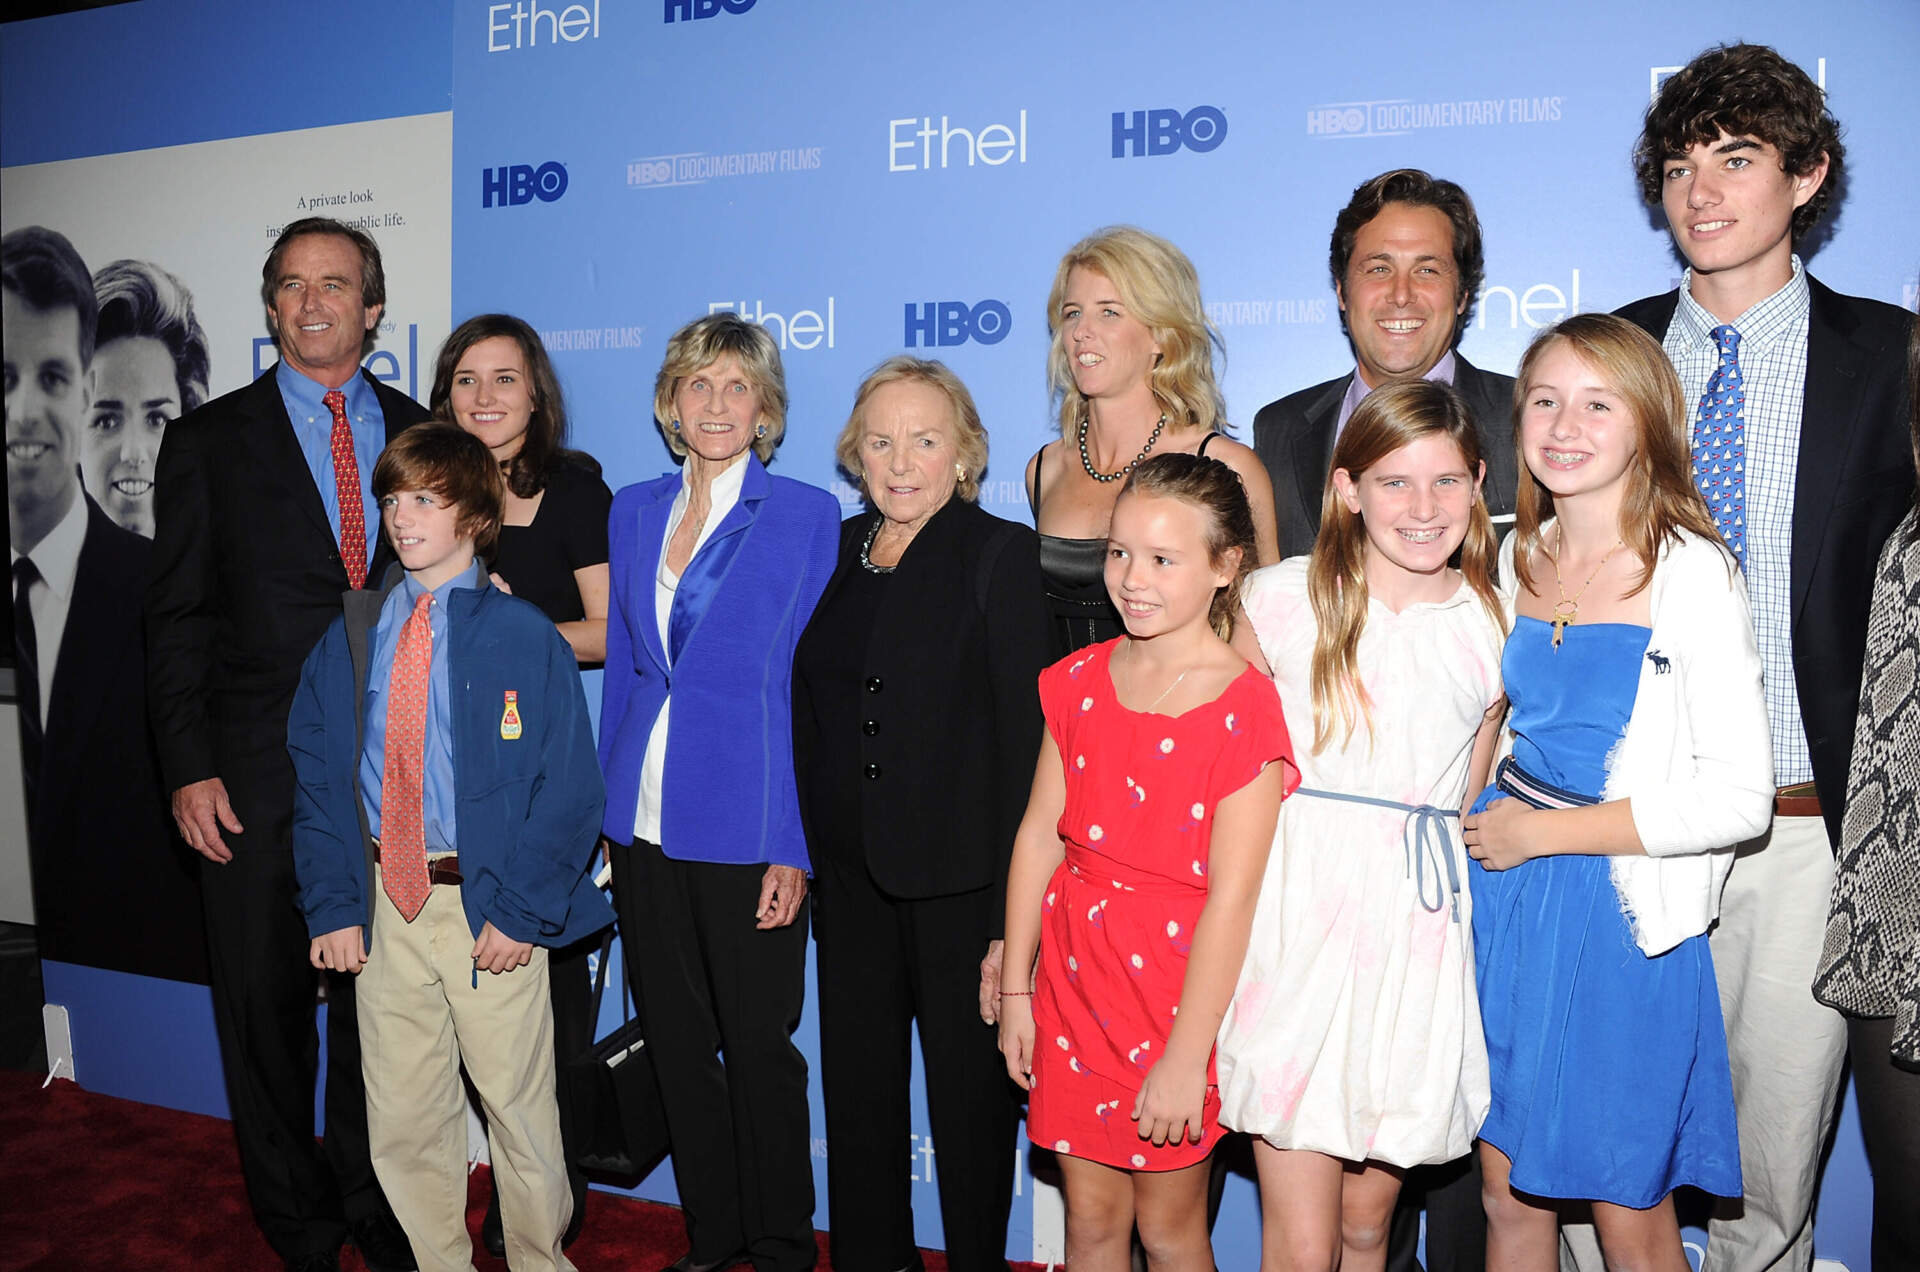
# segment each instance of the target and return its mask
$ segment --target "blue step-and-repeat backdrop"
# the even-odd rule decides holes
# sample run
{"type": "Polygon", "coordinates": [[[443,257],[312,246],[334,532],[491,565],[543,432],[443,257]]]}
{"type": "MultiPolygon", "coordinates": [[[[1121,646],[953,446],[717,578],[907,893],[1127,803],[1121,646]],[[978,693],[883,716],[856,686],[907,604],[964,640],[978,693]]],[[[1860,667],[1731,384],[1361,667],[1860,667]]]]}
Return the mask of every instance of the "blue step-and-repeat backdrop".
{"type": "MultiPolygon", "coordinates": [[[[1414,165],[1461,182],[1477,201],[1488,265],[1462,350],[1477,365],[1510,372],[1534,331],[1571,312],[1606,309],[1674,285],[1681,271],[1660,216],[1639,203],[1628,160],[1641,113],[1661,79],[1707,45],[1740,38],[1772,43],[1822,81],[1845,128],[1850,174],[1836,211],[1805,249],[1811,270],[1837,289],[1914,307],[1920,250],[1908,93],[1920,52],[1920,10],[1903,0],[1820,5],[1751,0],[1738,10],[1629,0],[1609,5],[1449,5],[1379,0],[1368,6],[1117,0],[1101,5],[773,0],[336,0],[323,10],[222,0],[140,2],[7,26],[0,38],[4,228],[39,222],[67,230],[91,268],[123,255],[161,262],[191,287],[212,345],[211,392],[237,388],[271,359],[255,291],[259,261],[278,225],[309,210],[362,219],[386,248],[394,281],[375,372],[424,397],[437,341],[468,314],[507,309],[541,330],[564,382],[577,445],[597,456],[615,488],[671,467],[648,405],[666,336],[692,317],[727,308],[768,325],[782,346],[793,407],[775,470],[857,499],[830,453],[863,372],[903,348],[948,361],[971,386],[992,436],[983,505],[1026,521],[1021,467],[1055,427],[1045,372],[1045,297],[1062,249],[1095,227],[1126,221],[1170,237],[1193,257],[1225,349],[1222,384],[1240,436],[1261,404],[1352,367],[1325,265],[1332,218],[1357,182],[1388,168],[1414,165]]],[[[47,964],[48,997],[70,1007],[79,1077],[89,1086],[183,1107],[225,1110],[204,987],[103,962],[47,964]]],[[[1823,1190],[1816,1241],[1822,1258],[1865,1270],[1870,1184],[1851,1100],[1823,1190]]],[[[1021,1154],[1010,1255],[1058,1258],[1059,1202],[1021,1154]]],[[[917,1102],[914,1139],[901,1146],[923,1244],[939,1246],[938,1155],[917,1102]]],[[[1234,1178],[1216,1236],[1221,1267],[1253,1265],[1260,1221],[1251,1179],[1234,1178]]],[[[672,1170],[663,1166],[639,1193],[672,1200],[672,1170]]],[[[826,1144],[814,1142],[824,1224],[826,1144]]],[[[810,1013],[801,1045],[817,1055],[810,1013]]]]}

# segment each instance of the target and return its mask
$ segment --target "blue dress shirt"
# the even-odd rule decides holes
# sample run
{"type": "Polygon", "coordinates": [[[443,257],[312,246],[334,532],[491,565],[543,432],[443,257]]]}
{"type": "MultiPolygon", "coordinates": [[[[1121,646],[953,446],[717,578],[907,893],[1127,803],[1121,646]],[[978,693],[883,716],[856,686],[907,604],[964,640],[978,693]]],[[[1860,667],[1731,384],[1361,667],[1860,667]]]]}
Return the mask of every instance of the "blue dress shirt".
{"type": "MultiPolygon", "coordinates": [[[[477,560],[467,570],[433,590],[434,602],[427,608],[432,639],[424,750],[422,816],[426,854],[429,858],[457,851],[450,695],[448,664],[446,594],[453,588],[480,588],[485,579],[477,560]]],[[[425,589],[406,574],[384,601],[374,635],[365,704],[365,738],[359,771],[359,784],[368,815],[369,832],[377,839],[381,832],[381,802],[387,718],[387,696],[401,630],[425,589]]]]}
{"type": "MultiPolygon", "coordinates": [[[[339,503],[331,446],[332,416],[323,399],[329,388],[291,367],[283,357],[276,366],[276,381],[302,452],[322,500],[328,522],[339,534],[339,503]]],[[[372,471],[385,442],[385,418],[376,391],[366,378],[356,372],[341,388],[353,441],[367,528],[367,548],[370,555],[380,537],[379,515],[371,490],[372,471]]]]}

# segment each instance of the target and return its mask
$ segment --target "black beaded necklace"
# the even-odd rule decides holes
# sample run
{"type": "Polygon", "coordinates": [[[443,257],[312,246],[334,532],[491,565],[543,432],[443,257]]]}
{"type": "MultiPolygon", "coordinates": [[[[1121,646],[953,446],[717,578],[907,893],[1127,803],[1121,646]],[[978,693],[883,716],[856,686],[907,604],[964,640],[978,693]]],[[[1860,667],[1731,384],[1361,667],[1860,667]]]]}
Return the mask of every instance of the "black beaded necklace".
{"type": "Polygon", "coordinates": [[[1109,483],[1127,476],[1137,465],[1145,460],[1157,442],[1169,417],[1163,411],[1145,444],[1137,456],[1114,473],[1102,473],[1093,466],[1087,444],[1090,417],[1083,417],[1078,428],[1078,443],[1080,456],[1085,470],[1089,477],[1098,482],[1109,483]]]}

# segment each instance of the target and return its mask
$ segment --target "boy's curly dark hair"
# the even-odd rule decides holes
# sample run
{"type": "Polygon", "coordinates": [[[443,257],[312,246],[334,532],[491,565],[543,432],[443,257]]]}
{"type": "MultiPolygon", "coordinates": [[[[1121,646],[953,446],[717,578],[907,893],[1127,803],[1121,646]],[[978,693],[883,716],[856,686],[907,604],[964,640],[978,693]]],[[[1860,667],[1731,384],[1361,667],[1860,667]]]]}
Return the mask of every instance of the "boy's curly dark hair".
{"type": "Polygon", "coordinates": [[[1649,205],[1661,204],[1665,161],[1722,135],[1751,137],[1776,147],[1785,173],[1798,177],[1816,170],[1824,153],[1828,164],[1827,178],[1809,201],[1794,211],[1792,235],[1798,241],[1821,219],[1839,183],[1844,157],[1840,125],[1827,108],[1824,92],[1805,72],[1768,46],[1742,43],[1719,46],[1702,53],[1666,82],[1647,112],[1633,156],[1642,196],[1649,205]]]}

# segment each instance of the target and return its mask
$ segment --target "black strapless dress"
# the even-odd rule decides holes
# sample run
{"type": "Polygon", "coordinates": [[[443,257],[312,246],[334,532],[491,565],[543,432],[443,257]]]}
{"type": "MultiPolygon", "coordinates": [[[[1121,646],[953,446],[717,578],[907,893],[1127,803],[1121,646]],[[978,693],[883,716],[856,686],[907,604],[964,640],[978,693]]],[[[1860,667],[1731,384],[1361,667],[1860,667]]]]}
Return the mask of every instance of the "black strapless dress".
{"type": "MultiPolygon", "coordinates": [[[[1039,534],[1040,563],[1053,625],[1053,656],[1058,659],[1087,646],[1113,639],[1125,633],[1124,624],[1107,591],[1104,579],[1107,540],[1066,538],[1039,534]]],[[[1034,479],[1028,490],[1029,504],[1037,527],[1037,493],[1045,447],[1035,457],[1034,479]]],[[[1207,445],[1221,433],[1213,432],[1204,439],[1196,453],[1204,456],[1207,445]]]]}

